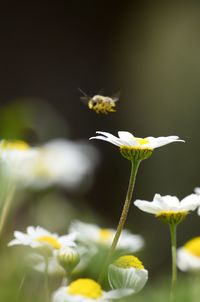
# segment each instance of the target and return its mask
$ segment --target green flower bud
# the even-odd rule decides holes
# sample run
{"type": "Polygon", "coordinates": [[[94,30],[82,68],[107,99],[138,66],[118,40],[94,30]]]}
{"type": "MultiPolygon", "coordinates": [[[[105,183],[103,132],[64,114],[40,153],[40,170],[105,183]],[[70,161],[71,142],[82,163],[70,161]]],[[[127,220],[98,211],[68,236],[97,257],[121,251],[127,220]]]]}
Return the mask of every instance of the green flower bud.
{"type": "Polygon", "coordinates": [[[76,248],[72,247],[65,247],[61,249],[58,254],[58,260],[60,264],[65,270],[67,274],[71,273],[73,270],[77,265],[80,261],[80,256],[76,248]]]}

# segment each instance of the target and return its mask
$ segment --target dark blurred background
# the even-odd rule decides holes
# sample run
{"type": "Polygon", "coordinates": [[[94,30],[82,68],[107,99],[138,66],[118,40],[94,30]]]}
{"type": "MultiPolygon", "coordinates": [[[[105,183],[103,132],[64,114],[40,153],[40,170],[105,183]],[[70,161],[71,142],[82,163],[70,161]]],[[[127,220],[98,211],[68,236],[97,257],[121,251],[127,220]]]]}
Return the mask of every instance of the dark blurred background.
{"type": "MultiPolygon", "coordinates": [[[[200,91],[200,1],[187,1],[79,1],[48,1],[8,2],[1,3],[0,20],[0,134],[1,138],[19,138],[28,140],[32,144],[40,143],[54,137],[67,137],[71,139],[87,139],[94,135],[96,130],[106,131],[116,134],[119,129],[129,131],[139,137],[177,135],[186,140],[186,144],[173,144],[155,151],[152,157],[141,165],[137,180],[134,198],[152,200],[155,193],[176,195],[181,198],[191,193],[194,187],[200,185],[199,157],[200,145],[199,137],[200,91]],[[120,91],[120,100],[117,104],[117,112],[104,116],[89,110],[80,100],[79,87],[91,96],[104,89],[106,96],[120,91]],[[38,130],[37,135],[33,123],[38,130]]],[[[103,155],[93,187],[86,195],[87,206],[100,215],[106,226],[116,226],[124,199],[128,183],[130,163],[121,157],[116,147],[99,141],[91,141],[103,155]]],[[[168,230],[152,216],[141,212],[132,206],[127,225],[132,231],[143,234],[147,241],[146,254],[146,265],[157,271],[167,265],[170,259],[168,230]]],[[[180,227],[178,245],[182,244],[191,237],[199,234],[200,218],[193,213],[180,227]]]]}

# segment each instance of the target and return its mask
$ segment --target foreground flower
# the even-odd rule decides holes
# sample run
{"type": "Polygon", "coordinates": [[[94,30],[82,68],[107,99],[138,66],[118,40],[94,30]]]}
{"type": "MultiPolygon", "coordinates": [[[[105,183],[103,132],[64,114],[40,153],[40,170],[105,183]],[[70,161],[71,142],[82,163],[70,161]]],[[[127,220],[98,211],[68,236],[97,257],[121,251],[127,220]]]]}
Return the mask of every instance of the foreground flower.
{"type": "Polygon", "coordinates": [[[192,194],[186,197],[180,201],[179,200],[176,196],[169,196],[171,195],[162,196],[159,194],[155,194],[155,195],[152,202],[147,201],[143,200],[136,200],[134,203],[139,209],[143,211],[154,215],[162,220],[167,223],[171,223],[176,224],[180,223],[190,212],[195,210],[198,206],[199,205],[200,197],[195,194],[192,194]]]}
{"type": "Polygon", "coordinates": [[[15,239],[9,242],[8,246],[19,245],[23,245],[40,250],[40,251],[45,250],[43,251],[49,250],[47,251],[59,250],[63,247],[67,246],[72,247],[76,246],[75,245],[74,240],[75,240],[75,236],[76,235],[72,234],[61,236],[56,235],[58,234],[52,233],[41,227],[37,226],[37,227],[30,226],[28,227],[27,228],[27,233],[23,233],[15,230],[14,235],[15,239]]]}
{"type": "Polygon", "coordinates": [[[147,201],[143,200],[137,200],[133,203],[141,210],[148,213],[153,214],[158,218],[160,218],[163,222],[168,224],[170,229],[171,240],[172,262],[172,277],[171,296],[171,300],[175,299],[174,298],[174,292],[176,285],[177,276],[176,261],[177,256],[176,255],[176,228],[179,223],[183,221],[183,220],[189,213],[197,208],[199,204],[199,196],[195,194],[191,194],[180,201],[177,197],[168,195],[163,196],[156,194],[152,202],[147,201]]]}
{"type": "Polygon", "coordinates": [[[177,265],[180,270],[185,271],[200,271],[200,236],[192,239],[185,243],[183,247],[179,248],[177,251],[177,265]]]}
{"type": "Polygon", "coordinates": [[[130,133],[125,131],[119,131],[118,134],[119,138],[107,132],[97,131],[96,133],[101,135],[94,136],[96,137],[92,137],[89,139],[97,139],[109,142],[119,147],[121,152],[124,157],[130,160],[135,159],[142,160],[147,158],[151,155],[153,150],[156,148],[169,144],[173,142],[185,142],[182,140],[180,140],[178,136],[159,137],[157,138],[153,137],[139,138],[134,136],[130,133]]]}
{"type": "Polygon", "coordinates": [[[109,265],[108,274],[109,283],[112,288],[129,288],[133,289],[134,293],[138,292],[143,288],[146,283],[148,279],[148,272],[144,267],[142,263],[137,257],[130,255],[125,255],[127,256],[122,256],[117,259],[113,264],[109,265]]]}
{"type": "Polygon", "coordinates": [[[53,298],[53,302],[95,302],[93,301],[100,302],[108,302],[119,299],[126,296],[130,295],[134,292],[130,289],[124,289],[114,290],[107,292],[103,291],[100,285],[95,281],[94,280],[85,278],[86,279],[76,279],[78,280],[72,282],[69,286],[60,288],[54,293],[53,298]]]}
{"type": "MultiPolygon", "coordinates": [[[[87,244],[96,246],[99,245],[106,246],[109,248],[112,242],[116,232],[116,230],[108,228],[108,229],[104,228],[100,228],[98,225],[85,223],[80,221],[73,221],[69,229],[70,232],[74,233],[78,241],[79,241],[84,244],[87,243],[87,244]]],[[[144,241],[142,237],[139,235],[133,234],[126,230],[123,230],[120,238],[118,244],[117,248],[131,252],[136,252],[141,249],[144,245],[144,241]]]]}

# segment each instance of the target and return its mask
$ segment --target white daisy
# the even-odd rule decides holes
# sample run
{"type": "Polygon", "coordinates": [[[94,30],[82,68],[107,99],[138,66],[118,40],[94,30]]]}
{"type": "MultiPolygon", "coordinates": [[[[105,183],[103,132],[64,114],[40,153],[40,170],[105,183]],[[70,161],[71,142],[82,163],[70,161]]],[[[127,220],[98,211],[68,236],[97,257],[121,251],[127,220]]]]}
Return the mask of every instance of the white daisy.
{"type": "Polygon", "coordinates": [[[109,265],[108,272],[108,277],[110,286],[114,289],[119,288],[129,288],[133,289],[134,293],[138,292],[143,288],[146,283],[148,279],[148,272],[144,267],[142,263],[137,257],[130,255],[126,255],[120,257],[113,263],[109,265]]]}
{"type": "Polygon", "coordinates": [[[196,237],[190,240],[182,247],[177,250],[177,265],[179,269],[186,272],[187,271],[200,271],[200,236],[198,237],[196,237]]]}
{"type": "Polygon", "coordinates": [[[159,194],[155,194],[153,201],[151,202],[144,200],[136,200],[134,203],[139,209],[145,212],[152,214],[156,215],[155,216],[164,220],[166,219],[166,222],[170,222],[178,223],[191,211],[193,211],[198,207],[199,203],[200,197],[195,194],[192,194],[186,197],[180,201],[177,197],[168,195],[164,196],[162,196],[159,194]]]}
{"type": "MultiPolygon", "coordinates": [[[[111,245],[116,232],[116,230],[108,228],[100,228],[98,225],[85,223],[80,221],[73,221],[70,226],[69,231],[75,234],[78,241],[82,242],[83,244],[86,243],[94,245],[101,245],[106,246],[109,248],[111,245]]],[[[123,230],[118,243],[117,248],[117,249],[121,249],[126,250],[131,252],[135,252],[139,250],[144,246],[144,242],[143,238],[139,235],[133,234],[126,230],[123,230]]]]}
{"type": "Polygon", "coordinates": [[[56,250],[58,250],[65,246],[75,246],[74,239],[75,241],[75,234],[71,234],[62,236],[59,236],[55,233],[51,233],[45,229],[39,226],[36,227],[30,226],[28,227],[27,228],[27,233],[23,233],[15,230],[14,235],[15,239],[9,242],[8,246],[19,245],[23,245],[38,249],[47,249],[51,251],[56,250]]]}
{"type": "Polygon", "coordinates": [[[132,294],[134,292],[130,289],[124,289],[112,290],[108,292],[103,291],[100,285],[95,281],[91,279],[85,279],[78,279],[74,281],[68,286],[59,288],[53,295],[53,302],[106,302],[110,302],[132,294]]]}
{"type": "Polygon", "coordinates": [[[0,157],[1,169],[3,169],[3,172],[16,181],[16,180],[19,176],[34,159],[37,153],[35,149],[30,147],[28,144],[23,141],[19,141],[17,140],[13,141],[1,140],[0,143],[0,157]]]}
{"type": "Polygon", "coordinates": [[[59,185],[65,187],[69,189],[73,189],[81,186],[86,187],[90,186],[96,165],[98,161],[98,154],[95,148],[87,145],[89,144],[83,143],[73,142],[69,140],[58,139],[49,142],[37,148],[37,155],[27,169],[21,176],[21,182],[28,186],[32,186],[36,188],[43,188],[54,185],[59,185]]]}
{"type": "Polygon", "coordinates": [[[178,136],[159,137],[157,138],[153,137],[139,138],[134,136],[130,133],[125,131],[119,131],[118,134],[119,138],[107,132],[97,131],[96,133],[101,135],[89,138],[92,139],[97,139],[106,141],[111,143],[121,148],[126,147],[133,149],[149,149],[153,150],[154,149],[168,144],[174,142],[185,142],[182,140],[180,140],[178,136]]]}

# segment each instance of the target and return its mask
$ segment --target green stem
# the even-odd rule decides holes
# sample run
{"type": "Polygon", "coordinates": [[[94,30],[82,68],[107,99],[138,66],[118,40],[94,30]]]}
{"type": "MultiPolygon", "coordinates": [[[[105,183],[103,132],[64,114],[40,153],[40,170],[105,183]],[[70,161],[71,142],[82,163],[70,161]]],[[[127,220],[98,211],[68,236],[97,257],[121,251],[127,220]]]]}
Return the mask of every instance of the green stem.
{"type": "Polygon", "coordinates": [[[50,301],[49,292],[49,286],[48,271],[48,258],[46,257],[44,257],[45,264],[44,279],[45,295],[45,301],[48,302],[50,301]]]}
{"type": "Polygon", "coordinates": [[[176,252],[177,247],[176,236],[176,224],[171,224],[169,225],[170,227],[171,243],[172,261],[172,272],[171,287],[170,300],[171,302],[174,301],[174,293],[176,288],[177,276],[177,272],[176,257],[177,259],[176,252]]]}
{"type": "Polygon", "coordinates": [[[106,260],[102,270],[99,276],[99,278],[98,280],[100,284],[104,278],[105,272],[106,269],[112,257],[118,242],[120,236],[127,218],[133,193],[136,177],[139,166],[141,161],[139,160],[132,160],[131,163],[131,171],[128,188],[125,201],[121,215],[116,232],[110,249],[106,260]]]}
{"type": "Polygon", "coordinates": [[[17,291],[16,297],[16,301],[19,301],[20,299],[20,295],[25,282],[26,277],[25,273],[24,276],[23,276],[17,291]]]}
{"type": "Polygon", "coordinates": [[[0,219],[0,235],[1,237],[2,233],[8,214],[10,209],[14,194],[15,190],[15,186],[11,186],[10,190],[8,191],[10,192],[8,192],[3,205],[1,214],[0,219]]]}

